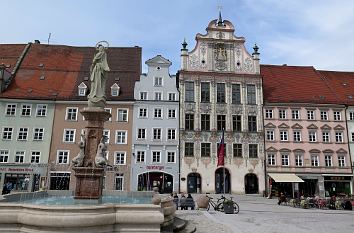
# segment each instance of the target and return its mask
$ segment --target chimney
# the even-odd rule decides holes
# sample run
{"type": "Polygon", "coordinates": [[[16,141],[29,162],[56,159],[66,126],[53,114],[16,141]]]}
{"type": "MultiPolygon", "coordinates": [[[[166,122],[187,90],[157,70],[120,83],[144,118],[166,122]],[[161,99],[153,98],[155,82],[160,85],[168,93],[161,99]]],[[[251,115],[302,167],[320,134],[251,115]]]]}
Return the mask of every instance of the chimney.
{"type": "Polygon", "coordinates": [[[40,40],[34,40],[35,45],[36,44],[40,44],[40,40]]]}

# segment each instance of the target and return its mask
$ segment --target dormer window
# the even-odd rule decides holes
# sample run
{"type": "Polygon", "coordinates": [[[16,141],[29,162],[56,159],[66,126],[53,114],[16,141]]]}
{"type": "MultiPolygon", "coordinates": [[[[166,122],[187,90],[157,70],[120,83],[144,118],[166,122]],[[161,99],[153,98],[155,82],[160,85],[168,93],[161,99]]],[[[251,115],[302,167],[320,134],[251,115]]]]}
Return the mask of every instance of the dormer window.
{"type": "Polygon", "coordinates": [[[162,86],[162,77],[155,77],[154,82],[154,86],[162,86]]]}
{"type": "Polygon", "coordinates": [[[112,85],[111,88],[111,95],[114,96],[119,96],[120,90],[120,88],[118,84],[116,83],[112,85]]]}
{"type": "Polygon", "coordinates": [[[78,95],[81,96],[85,96],[86,94],[87,87],[83,81],[78,87],[78,95]]]}

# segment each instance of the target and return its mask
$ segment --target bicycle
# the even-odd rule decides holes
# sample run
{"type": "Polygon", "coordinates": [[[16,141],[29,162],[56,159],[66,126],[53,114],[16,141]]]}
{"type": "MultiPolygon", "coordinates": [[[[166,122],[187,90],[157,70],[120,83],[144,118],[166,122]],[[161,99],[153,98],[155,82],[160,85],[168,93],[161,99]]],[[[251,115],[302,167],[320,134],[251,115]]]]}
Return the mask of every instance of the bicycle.
{"type": "Polygon", "coordinates": [[[207,211],[209,211],[211,206],[213,207],[215,211],[220,211],[221,209],[222,202],[221,201],[223,197],[219,199],[218,197],[217,202],[214,202],[212,199],[214,198],[207,196],[205,196],[209,199],[208,204],[207,211]]]}
{"type": "MultiPolygon", "coordinates": [[[[230,197],[230,199],[228,199],[224,197],[223,196],[223,201],[228,201],[232,202],[232,203],[234,210],[234,214],[238,214],[240,209],[238,204],[234,201],[233,202],[233,197],[230,197]]],[[[220,211],[224,211],[224,206],[223,204],[220,211]]]]}
{"type": "Polygon", "coordinates": [[[224,212],[224,202],[227,201],[231,201],[234,209],[234,213],[237,214],[238,214],[240,209],[238,204],[234,201],[233,202],[233,197],[230,197],[230,199],[225,198],[227,197],[221,196],[222,197],[217,199],[217,202],[212,201],[212,200],[214,198],[207,196],[209,199],[209,203],[207,209],[208,212],[210,208],[211,205],[213,207],[215,211],[219,211],[224,212]]]}

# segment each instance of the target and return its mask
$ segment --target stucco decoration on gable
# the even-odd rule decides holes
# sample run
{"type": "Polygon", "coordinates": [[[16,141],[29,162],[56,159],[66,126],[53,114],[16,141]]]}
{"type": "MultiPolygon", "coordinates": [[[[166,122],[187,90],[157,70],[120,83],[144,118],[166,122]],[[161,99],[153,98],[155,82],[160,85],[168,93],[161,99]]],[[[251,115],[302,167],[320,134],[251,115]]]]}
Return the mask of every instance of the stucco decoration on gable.
{"type": "Polygon", "coordinates": [[[322,130],[331,130],[332,129],[328,124],[325,124],[319,128],[322,130]]]}
{"type": "Polygon", "coordinates": [[[317,149],[312,149],[308,152],[313,153],[320,153],[321,151],[317,149]]]}
{"type": "Polygon", "coordinates": [[[301,149],[294,149],[293,152],[296,153],[305,153],[305,150],[301,149]]]}
{"type": "Polygon", "coordinates": [[[330,149],[326,149],[321,152],[328,154],[333,154],[334,152],[334,151],[330,149]]]}
{"type": "Polygon", "coordinates": [[[318,127],[316,125],[312,124],[308,126],[307,129],[318,129],[318,127]]]}
{"type": "Polygon", "coordinates": [[[278,151],[283,152],[285,152],[290,153],[291,151],[292,150],[285,148],[283,148],[278,151]]]}
{"type": "Polygon", "coordinates": [[[341,148],[335,152],[338,154],[347,154],[347,151],[342,148],[341,148]]]}
{"type": "Polygon", "coordinates": [[[292,126],[290,127],[293,129],[303,129],[303,127],[299,124],[297,123],[292,126]]]}
{"type": "Polygon", "coordinates": [[[334,127],[334,130],[340,130],[341,131],[345,129],[342,125],[338,125],[334,127]]]}
{"type": "Polygon", "coordinates": [[[277,127],[280,128],[284,128],[282,129],[286,128],[290,128],[287,124],[283,123],[277,127]]]}
{"type": "Polygon", "coordinates": [[[274,124],[270,123],[267,124],[263,127],[268,128],[276,128],[276,126],[274,124]]]}
{"type": "Polygon", "coordinates": [[[278,150],[277,149],[273,147],[270,147],[266,149],[266,152],[277,152],[278,150]]]}

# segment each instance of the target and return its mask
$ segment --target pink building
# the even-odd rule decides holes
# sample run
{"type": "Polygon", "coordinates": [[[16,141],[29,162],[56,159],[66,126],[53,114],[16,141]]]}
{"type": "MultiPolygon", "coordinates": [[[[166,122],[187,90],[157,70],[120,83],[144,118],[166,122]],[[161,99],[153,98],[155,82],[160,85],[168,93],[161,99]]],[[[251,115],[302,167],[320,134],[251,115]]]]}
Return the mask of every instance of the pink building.
{"type": "Polygon", "coordinates": [[[309,196],[318,195],[323,196],[353,193],[353,188],[351,182],[351,160],[348,145],[345,105],[336,97],[335,93],[321,77],[320,73],[312,67],[261,65],[261,73],[263,78],[264,98],[264,116],[265,150],[266,154],[268,190],[272,189],[275,193],[284,192],[290,196],[304,195],[309,196]]]}

